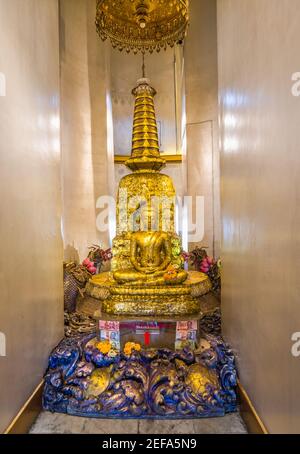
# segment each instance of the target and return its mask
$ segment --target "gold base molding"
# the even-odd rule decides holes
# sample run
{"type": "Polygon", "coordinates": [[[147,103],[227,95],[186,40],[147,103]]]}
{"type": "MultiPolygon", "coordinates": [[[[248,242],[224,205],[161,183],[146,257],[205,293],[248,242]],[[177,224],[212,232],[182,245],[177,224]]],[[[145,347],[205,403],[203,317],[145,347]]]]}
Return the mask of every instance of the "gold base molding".
{"type": "Polygon", "coordinates": [[[194,271],[190,271],[185,282],[179,285],[145,286],[137,286],[119,285],[113,278],[111,272],[104,272],[94,276],[87,284],[86,289],[87,295],[102,301],[101,309],[104,313],[117,315],[136,316],[178,316],[198,314],[201,310],[201,297],[210,292],[212,286],[209,278],[203,273],[194,271]]]}
{"type": "Polygon", "coordinates": [[[179,316],[199,314],[201,307],[199,300],[188,295],[166,296],[160,299],[155,295],[150,295],[146,298],[138,295],[123,295],[121,300],[119,296],[114,295],[109,299],[103,301],[101,308],[104,313],[109,314],[117,314],[129,316],[134,316],[138,313],[138,316],[171,316],[169,315],[179,316]]]}
{"type": "Polygon", "coordinates": [[[30,397],[25,403],[4,433],[5,434],[26,434],[29,432],[30,428],[42,410],[42,396],[44,381],[42,381],[37,387],[30,397]]]}
{"type": "Polygon", "coordinates": [[[241,415],[250,434],[269,434],[264,424],[260,418],[253,405],[247,393],[244,388],[238,380],[238,392],[240,403],[240,411],[241,415]]]}
{"type": "MultiPolygon", "coordinates": [[[[168,163],[182,163],[183,159],[183,158],[181,154],[170,155],[162,154],[161,157],[168,163]]],[[[114,163],[117,164],[125,164],[125,163],[130,157],[131,156],[125,155],[114,155],[114,163]]]]}

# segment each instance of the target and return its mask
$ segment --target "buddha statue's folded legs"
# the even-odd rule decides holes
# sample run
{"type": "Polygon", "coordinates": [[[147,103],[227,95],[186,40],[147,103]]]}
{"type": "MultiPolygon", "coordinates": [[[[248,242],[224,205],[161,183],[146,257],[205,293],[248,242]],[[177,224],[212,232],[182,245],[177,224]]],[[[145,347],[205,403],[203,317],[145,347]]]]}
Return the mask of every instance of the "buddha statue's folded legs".
{"type": "Polygon", "coordinates": [[[147,280],[149,276],[149,275],[140,272],[135,270],[118,270],[120,271],[115,271],[113,274],[114,279],[120,284],[124,284],[129,283],[127,284],[135,285],[144,284],[147,280]]]}
{"type": "Polygon", "coordinates": [[[176,276],[170,281],[165,280],[164,276],[166,272],[165,270],[155,272],[151,274],[148,274],[132,270],[123,270],[121,271],[117,271],[113,273],[113,277],[119,284],[140,285],[145,285],[149,286],[158,285],[156,286],[170,284],[174,285],[183,283],[187,277],[187,272],[183,270],[178,271],[176,276]]]}

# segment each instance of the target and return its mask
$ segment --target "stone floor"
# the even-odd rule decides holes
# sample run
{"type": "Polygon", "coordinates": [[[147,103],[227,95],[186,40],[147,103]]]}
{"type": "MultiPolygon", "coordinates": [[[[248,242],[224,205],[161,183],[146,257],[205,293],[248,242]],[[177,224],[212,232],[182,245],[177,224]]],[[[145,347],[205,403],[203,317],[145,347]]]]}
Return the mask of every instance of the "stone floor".
{"type": "Polygon", "coordinates": [[[192,420],[177,420],[173,421],[167,420],[126,420],[96,419],[76,417],[57,413],[42,412],[29,432],[35,434],[126,434],[160,434],[164,435],[171,434],[246,434],[247,431],[239,413],[230,414],[220,418],[215,418],[192,420]]]}

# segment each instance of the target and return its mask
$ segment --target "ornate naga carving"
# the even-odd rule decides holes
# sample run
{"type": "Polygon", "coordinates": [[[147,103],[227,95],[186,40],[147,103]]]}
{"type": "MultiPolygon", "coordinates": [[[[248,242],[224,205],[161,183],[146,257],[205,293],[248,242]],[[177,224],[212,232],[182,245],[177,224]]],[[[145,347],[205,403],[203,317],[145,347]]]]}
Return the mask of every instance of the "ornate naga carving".
{"type": "Polygon", "coordinates": [[[85,335],[63,341],[51,354],[45,380],[43,403],[45,410],[69,413],[75,415],[99,417],[147,417],[184,418],[214,416],[219,416],[236,409],[236,373],[233,353],[220,337],[206,336],[205,341],[206,349],[196,354],[187,349],[175,352],[165,349],[134,352],[129,356],[122,354],[110,359],[95,348],[94,335],[85,335]]]}

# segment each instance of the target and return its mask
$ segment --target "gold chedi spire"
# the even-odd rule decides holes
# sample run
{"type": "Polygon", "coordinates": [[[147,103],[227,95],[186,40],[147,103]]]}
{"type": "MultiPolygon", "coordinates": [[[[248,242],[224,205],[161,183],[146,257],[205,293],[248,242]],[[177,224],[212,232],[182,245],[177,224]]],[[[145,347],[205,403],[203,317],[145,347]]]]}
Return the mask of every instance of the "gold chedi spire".
{"type": "Polygon", "coordinates": [[[132,93],[135,97],[134,119],[133,124],[132,147],[131,156],[124,164],[133,171],[158,171],[165,166],[165,160],[160,156],[157,126],[154,105],[154,97],[156,93],[155,89],[149,85],[149,79],[145,78],[140,78],[137,83],[137,86],[133,89],[132,93]]]}

